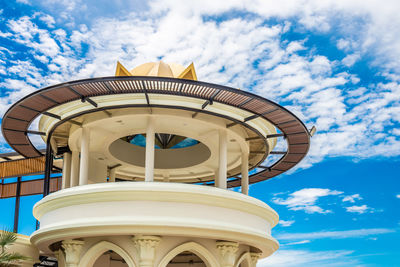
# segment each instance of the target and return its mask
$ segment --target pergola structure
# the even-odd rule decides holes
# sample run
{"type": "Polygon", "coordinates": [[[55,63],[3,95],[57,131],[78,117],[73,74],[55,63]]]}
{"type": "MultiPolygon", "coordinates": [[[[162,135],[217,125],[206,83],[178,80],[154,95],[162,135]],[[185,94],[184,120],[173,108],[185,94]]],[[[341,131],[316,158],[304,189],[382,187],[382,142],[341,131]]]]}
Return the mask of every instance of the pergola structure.
{"type": "MultiPolygon", "coordinates": [[[[32,235],[31,242],[45,253],[50,253],[62,248],[68,260],[69,247],[73,245],[84,247],[84,243],[68,240],[76,238],[89,243],[99,230],[113,237],[116,232],[107,228],[111,222],[100,219],[92,224],[86,221],[74,226],[80,220],[73,211],[78,208],[77,203],[85,204],[81,209],[94,205],[87,213],[97,210],[100,202],[112,201],[125,213],[133,212],[131,208],[139,203],[160,214],[167,210],[178,220],[160,230],[157,225],[161,217],[152,217],[143,210],[143,215],[150,230],[144,232],[135,226],[137,222],[116,216],[113,209],[103,208],[104,217],[111,216],[115,220],[112,224],[121,224],[118,235],[135,234],[135,243],[140,245],[143,239],[158,244],[160,235],[168,238],[178,235],[176,223],[185,229],[194,223],[200,233],[212,224],[213,232],[205,232],[201,235],[208,240],[226,238],[230,240],[217,245],[219,252],[226,246],[233,254],[238,248],[265,257],[277,249],[277,243],[269,234],[270,230],[277,222],[277,214],[265,204],[248,197],[240,198],[230,192],[217,190],[240,186],[243,194],[248,195],[248,185],[272,178],[294,167],[308,152],[311,137],[316,128],[308,129],[299,118],[283,107],[267,99],[248,92],[220,85],[197,81],[193,64],[186,68],[176,64],[168,64],[161,62],[147,63],[129,71],[118,62],[116,76],[72,81],[41,89],[25,97],[13,105],[3,117],[2,128],[3,135],[12,148],[26,159],[21,160],[26,166],[16,165],[28,172],[44,170],[43,195],[47,195],[55,189],[50,187],[50,178],[54,165],[60,165],[60,160],[55,164],[54,156],[62,158],[62,190],[43,199],[34,207],[34,215],[41,223],[41,228],[32,235]],[[46,144],[46,151],[39,151],[28,137],[33,134],[42,136],[46,144]],[[221,228],[227,217],[237,218],[239,212],[248,214],[246,223],[239,220],[232,225],[221,228]],[[214,214],[224,211],[226,218],[212,219],[205,214],[198,218],[204,208],[214,214]],[[189,202],[199,214],[185,215],[180,210],[185,210],[189,202]],[[287,144],[285,150],[274,150],[275,145],[281,137],[287,144]],[[262,164],[269,155],[280,155],[279,159],[269,165],[262,164]],[[199,189],[193,185],[184,184],[214,185],[217,189],[199,189]],[[124,186],[108,184],[117,181],[135,181],[124,186]],[[160,207],[173,200],[177,208],[160,207]],[[85,234],[75,230],[77,226],[88,227],[85,234]],[[30,129],[34,120],[39,118],[38,129],[30,129]],[[197,222],[187,220],[187,216],[197,217],[197,222]],[[127,190],[136,195],[133,199],[131,194],[125,195],[127,190]],[[56,211],[63,206],[63,214],[56,211]],[[144,234],[153,234],[149,237],[142,238],[144,234]],[[131,225],[125,230],[121,225],[131,225]],[[205,217],[208,224],[201,224],[205,217]],[[71,236],[65,240],[66,232],[71,236]],[[100,201],[98,194],[103,196],[100,201]]],[[[67,266],[84,266],[93,260],[83,258],[77,263],[71,263],[67,266]]],[[[150,264],[139,262],[138,266],[152,266],[157,257],[155,251],[150,264]]],[[[6,178],[16,167],[11,167],[1,175],[6,178]]],[[[233,266],[232,254],[224,266],[233,266]]],[[[192,230],[185,232],[187,236],[198,236],[192,230]]],[[[206,265],[213,266],[210,259],[206,265]]]]}

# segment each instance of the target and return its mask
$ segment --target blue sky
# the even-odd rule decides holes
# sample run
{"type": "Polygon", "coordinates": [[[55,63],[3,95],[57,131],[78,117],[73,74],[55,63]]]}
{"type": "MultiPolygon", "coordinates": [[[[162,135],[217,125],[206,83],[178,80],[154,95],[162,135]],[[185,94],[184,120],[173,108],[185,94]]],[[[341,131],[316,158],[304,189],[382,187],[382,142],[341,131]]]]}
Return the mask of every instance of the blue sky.
{"type": "MultiPolygon", "coordinates": [[[[48,85],[75,79],[113,75],[117,59],[128,68],[150,61],[162,60],[187,65],[194,61],[199,80],[227,85],[256,93],[284,105],[305,121],[307,126],[316,125],[318,132],[312,139],[312,145],[308,156],[296,169],[280,177],[251,186],[250,194],[270,204],[281,215],[281,222],[272,233],[281,243],[281,249],[271,257],[259,262],[260,266],[400,266],[400,253],[398,249],[400,221],[400,163],[400,32],[399,1],[381,1],[356,0],[296,1],[210,1],[108,1],[52,0],[34,1],[28,0],[12,1],[0,0],[0,111],[1,117],[10,105],[28,93],[48,85]]],[[[30,217],[30,206],[38,197],[23,200],[24,216],[30,217]]],[[[8,226],[12,221],[12,212],[7,210],[6,216],[1,216],[0,223],[8,226]]],[[[0,150],[7,153],[10,149],[1,136],[0,150]]],[[[29,235],[31,219],[21,227],[21,231],[29,235]]],[[[11,200],[1,200],[2,207],[13,205],[11,200]]],[[[40,139],[31,139],[40,146],[40,139]]]]}

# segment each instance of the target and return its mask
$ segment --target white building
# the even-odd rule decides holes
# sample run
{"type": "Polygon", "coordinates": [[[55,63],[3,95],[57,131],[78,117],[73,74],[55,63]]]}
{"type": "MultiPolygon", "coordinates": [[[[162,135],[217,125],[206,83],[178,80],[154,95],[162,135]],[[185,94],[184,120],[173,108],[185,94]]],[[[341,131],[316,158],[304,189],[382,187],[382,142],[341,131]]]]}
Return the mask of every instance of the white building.
{"type": "Polygon", "coordinates": [[[21,263],[25,266],[32,266],[39,254],[57,258],[58,266],[77,267],[127,266],[132,267],[214,266],[229,267],[255,266],[259,258],[267,257],[279,248],[278,242],[271,236],[271,229],[278,223],[278,214],[263,202],[248,195],[249,185],[279,175],[296,165],[307,153],[311,134],[300,120],[288,110],[266,99],[241,90],[197,81],[193,64],[186,68],[177,64],[167,64],[161,61],[156,63],[146,63],[129,72],[118,62],[116,76],[75,81],[44,88],[22,99],[9,109],[3,118],[2,131],[9,144],[21,155],[33,159],[43,157],[29,139],[29,134],[39,134],[47,144],[43,192],[46,196],[34,206],[33,212],[41,227],[31,235],[29,239],[21,237],[16,248],[32,257],[33,261],[21,263]],[[50,194],[51,170],[62,159],[62,189],[50,194]],[[281,155],[279,160],[268,166],[262,166],[269,154],[281,155]],[[273,150],[279,138],[286,139],[287,147],[284,151],[273,150]],[[37,132],[28,129],[34,118],[40,118],[37,132]],[[227,189],[240,187],[240,193],[227,189]]]}

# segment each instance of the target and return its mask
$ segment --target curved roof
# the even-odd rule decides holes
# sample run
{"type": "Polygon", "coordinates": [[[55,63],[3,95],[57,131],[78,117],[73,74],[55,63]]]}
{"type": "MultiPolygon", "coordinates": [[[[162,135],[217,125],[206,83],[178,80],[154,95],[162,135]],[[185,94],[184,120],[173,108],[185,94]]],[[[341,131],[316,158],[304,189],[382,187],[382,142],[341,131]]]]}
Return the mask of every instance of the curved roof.
{"type": "MultiPolygon", "coordinates": [[[[253,115],[244,119],[243,124],[250,120],[261,117],[268,121],[280,130],[282,134],[263,137],[267,138],[274,138],[282,136],[286,139],[288,146],[287,151],[273,151],[269,154],[282,154],[281,158],[271,166],[265,167],[262,171],[249,176],[249,182],[254,183],[271,178],[284,172],[296,165],[307,154],[310,144],[310,135],[308,130],[298,117],[283,107],[269,100],[245,91],[215,84],[183,79],[159,77],[145,77],[136,76],[122,77],[106,77],[81,80],[64,83],[48,87],[37,91],[25,97],[13,105],[4,115],[2,123],[2,131],[6,140],[14,150],[26,157],[36,157],[43,154],[36,149],[27,136],[29,133],[46,135],[42,133],[28,130],[33,120],[40,115],[44,115],[62,119],[47,111],[62,104],[80,99],[97,109],[102,110],[90,97],[112,95],[117,94],[136,93],[145,94],[147,105],[152,106],[147,94],[163,94],[198,98],[204,100],[204,104],[198,107],[199,112],[206,110],[208,105],[218,102],[251,112],[253,115]]],[[[232,187],[240,185],[240,179],[228,181],[228,185],[232,187]]],[[[261,153],[258,151],[250,151],[250,153],[261,153]]],[[[230,127],[238,122],[233,122],[230,127]]],[[[249,138],[260,138],[259,136],[249,138]]]]}

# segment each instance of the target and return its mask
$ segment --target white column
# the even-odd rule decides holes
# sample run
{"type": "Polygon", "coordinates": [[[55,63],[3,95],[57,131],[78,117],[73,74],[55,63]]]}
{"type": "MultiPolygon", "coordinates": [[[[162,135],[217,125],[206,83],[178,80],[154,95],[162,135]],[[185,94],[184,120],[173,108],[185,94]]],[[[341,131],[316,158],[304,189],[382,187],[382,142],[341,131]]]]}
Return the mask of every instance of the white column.
{"type": "Polygon", "coordinates": [[[227,187],[227,134],[226,130],[220,130],[219,133],[219,169],[218,174],[219,172],[218,179],[218,187],[224,189],[228,188],[227,187]]]}
{"type": "Polygon", "coordinates": [[[219,179],[219,169],[217,168],[214,173],[215,179],[215,187],[219,187],[220,186],[219,183],[220,182],[219,179]]]}
{"type": "Polygon", "coordinates": [[[109,175],[109,182],[115,182],[116,172],[116,168],[112,168],[111,170],[110,168],[109,175]]]}
{"type": "Polygon", "coordinates": [[[71,153],[69,152],[67,152],[63,154],[63,160],[62,179],[62,189],[69,188],[70,186],[71,180],[70,182],[71,176],[71,153]]]}
{"type": "Polygon", "coordinates": [[[152,182],[154,179],[154,165],[155,145],[155,137],[154,122],[152,117],[150,117],[148,121],[148,123],[146,131],[146,142],[145,163],[145,181],[148,182],[152,182]]]}
{"type": "Polygon", "coordinates": [[[79,263],[81,251],[84,244],[84,242],[79,240],[74,240],[68,239],[70,240],[66,240],[62,241],[62,248],[64,249],[66,260],[66,267],[77,267],[79,263]]]}
{"type": "Polygon", "coordinates": [[[72,151],[71,158],[71,174],[70,187],[73,187],[78,185],[79,183],[79,151],[72,151]]]}
{"type": "Polygon", "coordinates": [[[90,129],[86,127],[82,127],[81,144],[81,153],[80,164],[79,181],[79,185],[84,185],[88,184],[89,166],[89,155],[90,135],[90,129]]]}
{"type": "Polygon", "coordinates": [[[242,193],[248,195],[249,185],[248,166],[248,153],[244,152],[242,152],[241,159],[241,189],[242,193]]]}

